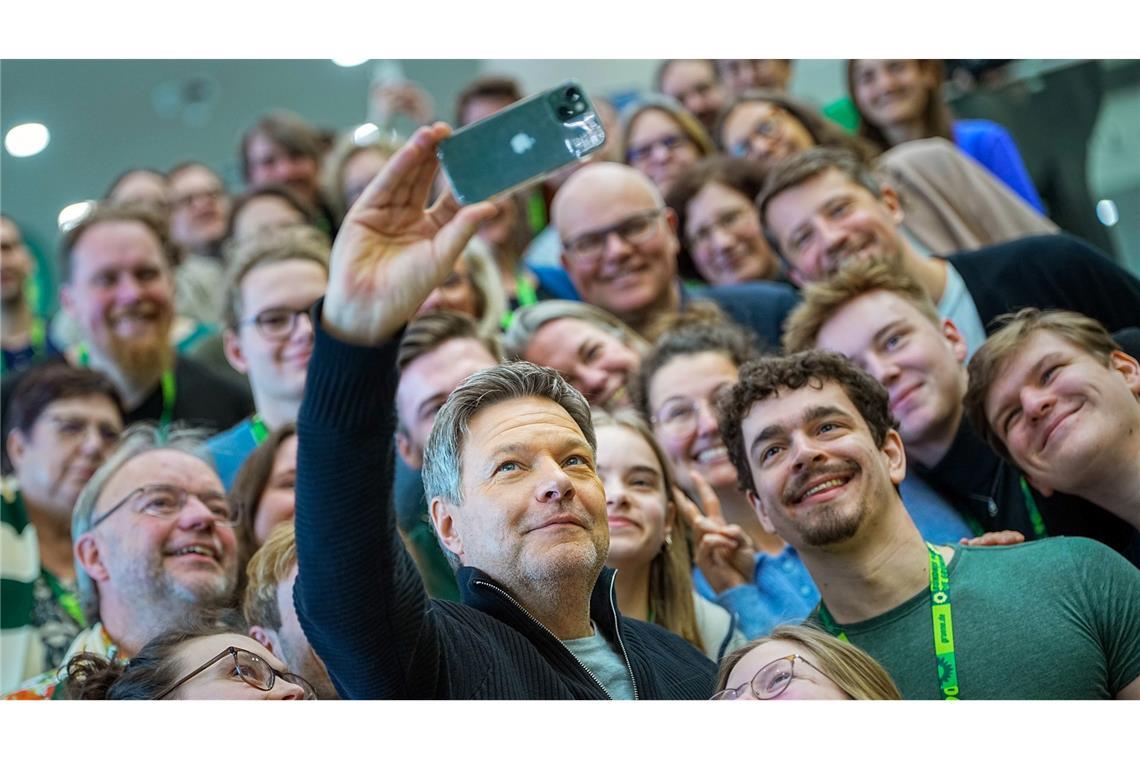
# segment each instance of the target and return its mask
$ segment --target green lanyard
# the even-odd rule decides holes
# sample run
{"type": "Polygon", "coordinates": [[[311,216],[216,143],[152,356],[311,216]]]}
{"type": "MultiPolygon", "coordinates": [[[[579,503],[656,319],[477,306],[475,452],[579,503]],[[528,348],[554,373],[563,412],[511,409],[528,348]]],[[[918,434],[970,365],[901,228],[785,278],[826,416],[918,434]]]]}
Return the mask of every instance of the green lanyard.
{"type": "Polygon", "coordinates": [[[55,599],[63,610],[78,624],[81,629],[86,627],[85,617],[81,607],[74,593],[68,590],[56,579],[54,575],[46,570],[42,570],[42,575],[49,586],[55,599]]]}
{"type": "MultiPolygon", "coordinates": [[[[29,345],[31,348],[33,361],[35,357],[46,354],[46,329],[43,320],[36,316],[32,321],[28,331],[29,345]]],[[[7,362],[0,353],[0,371],[7,371],[7,362]]]]}
{"type": "MultiPolygon", "coordinates": [[[[174,408],[176,401],[176,379],[173,371],[169,369],[163,372],[161,376],[162,400],[163,405],[159,423],[160,430],[165,432],[173,420],[174,408]]],[[[86,367],[90,366],[90,354],[85,342],[77,345],[77,356],[80,366],[86,367]]]]}
{"type": "Polygon", "coordinates": [[[251,429],[251,436],[256,446],[260,445],[267,439],[269,432],[266,424],[259,414],[255,413],[250,419],[251,429]]]}
{"type": "MultiPolygon", "coordinates": [[[[933,628],[933,640],[937,674],[940,690],[945,700],[960,700],[951,612],[950,585],[946,563],[929,541],[927,545],[930,561],[930,600],[933,628]]],[[[828,632],[844,641],[850,641],[845,633],[836,623],[822,601],[819,613],[822,624],[828,632]]]]}
{"type": "MultiPolygon", "coordinates": [[[[537,303],[538,299],[536,290],[525,275],[519,274],[516,279],[516,298],[519,308],[537,303]]],[[[508,329],[513,322],[515,315],[515,311],[509,311],[503,315],[501,322],[501,326],[504,331],[508,329]]]]}
{"type": "Polygon", "coordinates": [[[1039,539],[1047,537],[1047,533],[1044,521],[1037,506],[1034,498],[1025,477],[1021,475],[1020,480],[1020,485],[1025,501],[1025,505],[1032,524],[1035,538],[1039,539]]]}

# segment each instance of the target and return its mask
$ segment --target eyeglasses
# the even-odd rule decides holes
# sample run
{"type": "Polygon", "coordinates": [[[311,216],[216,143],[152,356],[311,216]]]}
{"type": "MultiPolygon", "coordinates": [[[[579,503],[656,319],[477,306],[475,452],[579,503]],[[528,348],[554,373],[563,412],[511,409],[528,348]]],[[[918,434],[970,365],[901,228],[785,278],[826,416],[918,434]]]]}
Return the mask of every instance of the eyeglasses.
{"type": "MultiPolygon", "coordinates": [[[[165,484],[153,484],[137,488],[92,522],[90,527],[91,531],[107,519],[124,505],[134,502],[137,513],[142,513],[161,519],[170,519],[176,517],[187,503],[191,493],[176,486],[165,484]]],[[[224,494],[220,492],[193,493],[194,495],[210,512],[216,525],[234,526],[236,521],[224,494]]]]}
{"type": "Polygon", "coordinates": [[[178,196],[172,199],[171,206],[177,209],[191,207],[199,199],[208,200],[216,202],[222,198],[224,193],[221,189],[217,188],[187,193],[188,194],[178,196]]]}
{"type": "Polygon", "coordinates": [[[701,405],[705,407],[711,417],[717,417],[711,403],[704,399],[695,400],[689,399],[674,399],[666,403],[655,413],[651,417],[650,421],[660,433],[676,438],[685,437],[695,432],[698,426],[701,405]]]}
{"type": "Polygon", "coordinates": [[[581,262],[592,262],[604,251],[606,242],[611,234],[617,234],[622,240],[631,245],[636,245],[648,242],[657,231],[656,221],[665,209],[655,209],[631,216],[612,226],[585,233],[570,241],[564,243],[565,251],[573,258],[581,262]]]}
{"type": "Polygon", "coordinates": [[[730,146],[730,154],[739,157],[747,157],[751,151],[752,141],[754,137],[762,137],[769,141],[776,139],[783,134],[785,126],[783,119],[778,115],[772,115],[760,120],[745,137],[737,141],[730,146]]]}
{"type": "Polygon", "coordinates": [[[641,162],[649,158],[657,147],[663,148],[669,154],[683,146],[690,144],[691,140],[683,134],[673,134],[637,147],[630,147],[627,151],[627,162],[631,164],[641,162]]]}
{"type": "Polygon", "coordinates": [[[233,670],[229,675],[238,677],[247,684],[259,690],[267,692],[272,690],[278,677],[287,682],[300,686],[303,691],[303,698],[309,700],[317,699],[314,687],[304,678],[294,673],[277,671],[267,662],[257,655],[241,648],[231,646],[180,680],[155,699],[162,700],[182,685],[228,656],[232,658],[233,670]]]}
{"type": "Polygon", "coordinates": [[[795,677],[795,662],[802,662],[826,677],[818,668],[798,654],[790,654],[765,665],[756,673],[750,681],[735,688],[719,691],[712,696],[710,700],[738,700],[745,694],[745,689],[750,689],[753,696],[759,700],[768,700],[776,698],[784,692],[795,677]]]}
{"type": "Polygon", "coordinates": [[[57,436],[62,439],[73,440],[85,438],[91,430],[95,431],[105,446],[113,446],[118,440],[121,430],[109,423],[97,420],[80,417],[50,415],[48,419],[54,428],[57,436]]]}
{"type": "Polygon", "coordinates": [[[311,326],[311,314],[312,304],[302,309],[292,309],[284,307],[267,309],[250,318],[240,321],[242,325],[253,324],[261,335],[268,340],[275,341],[285,340],[291,336],[296,326],[298,317],[302,315],[309,317],[311,326]]]}
{"type": "Polygon", "coordinates": [[[695,248],[702,245],[707,245],[711,240],[715,230],[730,230],[741,218],[747,209],[741,208],[736,208],[721,212],[709,223],[698,228],[686,238],[690,248],[695,248]]]}

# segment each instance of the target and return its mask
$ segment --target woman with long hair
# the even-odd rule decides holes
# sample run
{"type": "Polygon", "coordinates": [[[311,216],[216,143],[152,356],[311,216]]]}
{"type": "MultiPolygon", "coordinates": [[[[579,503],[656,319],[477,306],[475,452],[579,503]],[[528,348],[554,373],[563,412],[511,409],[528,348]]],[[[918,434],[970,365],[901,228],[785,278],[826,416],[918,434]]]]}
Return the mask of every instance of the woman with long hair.
{"type": "Polygon", "coordinates": [[[860,135],[885,151],[904,142],[933,137],[949,140],[985,167],[1034,208],[1043,213],[1044,207],[1013,139],[1004,127],[987,119],[955,120],[941,93],[945,70],[942,61],[934,59],[856,59],[848,61],[847,72],[848,92],[860,116],[860,135]]]}
{"type": "Polygon", "coordinates": [[[698,596],[693,589],[688,542],[676,503],[679,497],[669,461],[647,426],[635,412],[627,409],[610,414],[596,409],[593,414],[597,444],[597,471],[605,488],[610,537],[607,565],[617,569],[615,584],[619,607],[624,615],[660,625],[686,639],[714,661],[746,640],[726,610],[698,596]]]}

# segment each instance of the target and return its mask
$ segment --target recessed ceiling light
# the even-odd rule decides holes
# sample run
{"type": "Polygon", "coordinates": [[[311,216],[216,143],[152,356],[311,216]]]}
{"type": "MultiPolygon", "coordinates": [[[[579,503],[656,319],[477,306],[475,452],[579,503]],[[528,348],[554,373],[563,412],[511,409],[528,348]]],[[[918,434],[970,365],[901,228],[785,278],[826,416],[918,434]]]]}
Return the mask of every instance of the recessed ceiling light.
{"type": "Polygon", "coordinates": [[[28,157],[39,153],[47,146],[50,140],[49,130],[41,123],[25,123],[12,127],[6,134],[4,141],[5,148],[14,157],[28,157]]]}

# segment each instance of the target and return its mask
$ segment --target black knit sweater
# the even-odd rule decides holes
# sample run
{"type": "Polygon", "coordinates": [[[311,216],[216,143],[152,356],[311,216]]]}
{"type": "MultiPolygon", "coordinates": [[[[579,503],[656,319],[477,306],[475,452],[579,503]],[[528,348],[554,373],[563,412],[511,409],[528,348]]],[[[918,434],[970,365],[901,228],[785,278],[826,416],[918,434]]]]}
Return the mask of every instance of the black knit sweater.
{"type": "MultiPolygon", "coordinates": [[[[430,599],[399,536],[391,504],[397,345],[394,341],[373,349],[342,344],[320,329],[320,303],[315,312],[316,339],[299,420],[295,523],[300,570],[293,595],[303,630],[343,697],[370,699],[605,699],[608,695],[568,649],[485,573],[464,567],[459,576],[462,604],[430,599]]],[[[639,699],[705,699],[712,694],[715,667],[696,648],[662,628],[618,615],[610,570],[600,576],[591,597],[591,618],[601,632],[624,655],[639,699]]]]}

